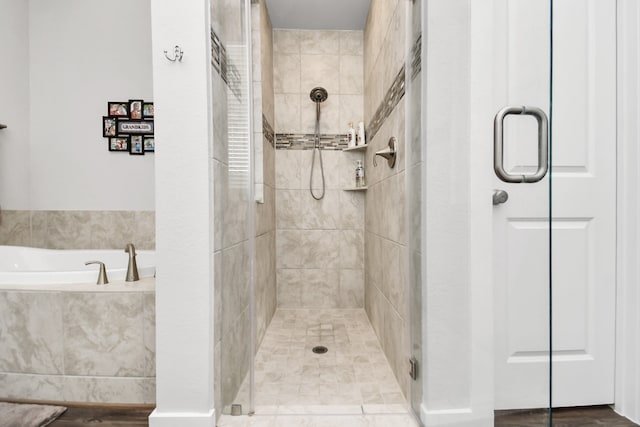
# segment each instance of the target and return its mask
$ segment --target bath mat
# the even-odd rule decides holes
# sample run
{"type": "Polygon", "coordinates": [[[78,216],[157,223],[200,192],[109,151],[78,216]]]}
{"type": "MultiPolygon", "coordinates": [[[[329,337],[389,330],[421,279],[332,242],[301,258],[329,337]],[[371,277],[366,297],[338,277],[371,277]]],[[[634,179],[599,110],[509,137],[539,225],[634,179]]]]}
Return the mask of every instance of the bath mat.
{"type": "Polygon", "coordinates": [[[48,425],[66,411],[67,407],[57,406],[26,404],[19,404],[0,402],[0,426],[7,427],[43,427],[48,425]]]}

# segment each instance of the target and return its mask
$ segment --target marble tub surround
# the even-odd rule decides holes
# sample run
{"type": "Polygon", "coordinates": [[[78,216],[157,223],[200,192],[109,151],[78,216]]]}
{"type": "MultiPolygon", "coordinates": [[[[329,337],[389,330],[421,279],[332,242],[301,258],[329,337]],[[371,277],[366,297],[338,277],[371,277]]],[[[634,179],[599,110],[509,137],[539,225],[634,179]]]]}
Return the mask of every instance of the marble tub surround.
{"type": "Polygon", "coordinates": [[[404,78],[405,62],[405,23],[407,2],[396,0],[372,0],[371,6],[364,33],[364,56],[365,72],[364,77],[365,121],[371,134],[368,141],[370,146],[365,153],[365,165],[372,165],[373,153],[386,147],[390,138],[396,136],[399,152],[394,169],[379,161],[377,167],[370,167],[367,171],[367,191],[365,213],[365,309],[390,365],[406,397],[409,388],[408,365],[409,356],[408,335],[408,302],[409,294],[406,273],[408,254],[405,211],[406,202],[405,163],[406,154],[404,78]]]}
{"type": "Polygon", "coordinates": [[[123,249],[126,243],[133,242],[138,249],[155,249],[155,211],[85,211],[1,210],[0,215],[0,244],[14,246],[26,246],[50,249],[123,249]]]}
{"type": "MultiPolygon", "coordinates": [[[[255,358],[255,401],[257,414],[328,413],[355,414],[385,412],[406,412],[406,403],[400,388],[386,359],[364,311],[360,309],[286,309],[278,308],[255,358]],[[326,354],[315,354],[310,350],[317,345],[327,346],[328,350],[326,354]]],[[[248,393],[248,381],[244,381],[238,396],[248,393]]]]}
{"type": "Polygon", "coordinates": [[[116,290],[105,292],[91,291],[36,291],[0,290],[0,398],[13,399],[114,403],[155,403],[155,295],[152,283],[148,291],[116,290]]]}

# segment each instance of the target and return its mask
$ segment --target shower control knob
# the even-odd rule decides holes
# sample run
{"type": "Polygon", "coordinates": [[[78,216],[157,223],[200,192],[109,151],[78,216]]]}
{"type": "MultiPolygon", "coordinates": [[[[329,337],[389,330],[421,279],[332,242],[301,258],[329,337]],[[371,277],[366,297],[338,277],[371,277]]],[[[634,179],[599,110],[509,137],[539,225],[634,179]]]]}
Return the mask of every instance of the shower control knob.
{"type": "Polygon", "coordinates": [[[508,200],[508,196],[509,197],[507,192],[503,190],[494,190],[493,197],[493,205],[498,205],[504,203],[508,200]]]}

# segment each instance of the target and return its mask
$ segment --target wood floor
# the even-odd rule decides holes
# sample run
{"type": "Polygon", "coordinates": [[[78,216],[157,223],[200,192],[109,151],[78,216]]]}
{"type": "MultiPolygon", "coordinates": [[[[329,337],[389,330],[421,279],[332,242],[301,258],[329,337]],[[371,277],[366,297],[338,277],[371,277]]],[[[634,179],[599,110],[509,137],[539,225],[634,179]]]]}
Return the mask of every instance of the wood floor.
{"type": "Polygon", "coordinates": [[[67,411],[47,427],[85,427],[89,426],[104,427],[135,427],[148,426],[148,417],[154,408],[110,407],[76,406],[69,406],[67,411]]]}
{"type": "MultiPolygon", "coordinates": [[[[599,426],[614,427],[632,427],[638,425],[618,415],[609,406],[592,406],[594,407],[574,408],[562,408],[553,410],[553,427],[595,427],[599,426]]],[[[495,411],[495,427],[539,427],[548,425],[548,414],[546,410],[522,410],[518,411],[495,411]]]]}
{"type": "MultiPolygon", "coordinates": [[[[109,407],[69,406],[67,411],[49,426],[54,427],[85,427],[95,425],[101,427],[133,427],[148,426],[148,417],[153,408],[125,408],[109,407]]],[[[600,426],[613,427],[633,427],[638,425],[618,415],[607,406],[598,406],[594,407],[558,409],[554,410],[553,421],[554,427],[596,427],[600,426]]],[[[528,410],[524,411],[496,411],[495,427],[544,427],[548,424],[546,411],[536,410],[528,410]]]]}

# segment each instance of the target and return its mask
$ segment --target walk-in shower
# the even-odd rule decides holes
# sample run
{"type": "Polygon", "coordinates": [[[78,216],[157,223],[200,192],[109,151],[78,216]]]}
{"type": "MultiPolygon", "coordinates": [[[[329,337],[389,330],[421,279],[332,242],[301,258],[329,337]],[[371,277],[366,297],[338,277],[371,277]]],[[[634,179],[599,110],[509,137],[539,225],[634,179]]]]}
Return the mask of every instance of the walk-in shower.
{"type": "Polygon", "coordinates": [[[309,182],[309,189],[313,199],[320,200],[325,196],[325,182],[324,169],[322,159],[322,153],[320,147],[320,121],[321,111],[320,104],[328,99],[328,93],[323,87],[316,87],[310,91],[310,99],[316,104],[316,115],[315,130],[314,147],[312,153],[312,161],[309,182]],[[313,189],[313,178],[315,166],[316,153],[318,154],[322,184],[322,191],[320,195],[316,196],[313,189]]]}

